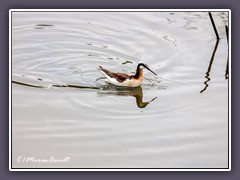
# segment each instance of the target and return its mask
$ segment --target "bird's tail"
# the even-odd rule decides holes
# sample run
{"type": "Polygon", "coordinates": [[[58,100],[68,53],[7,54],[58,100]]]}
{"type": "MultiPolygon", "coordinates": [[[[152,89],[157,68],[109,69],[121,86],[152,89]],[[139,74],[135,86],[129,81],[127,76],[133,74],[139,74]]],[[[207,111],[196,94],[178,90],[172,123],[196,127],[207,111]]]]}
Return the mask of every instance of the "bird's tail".
{"type": "Polygon", "coordinates": [[[104,68],[100,66],[99,66],[98,70],[103,70],[104,68]]]}

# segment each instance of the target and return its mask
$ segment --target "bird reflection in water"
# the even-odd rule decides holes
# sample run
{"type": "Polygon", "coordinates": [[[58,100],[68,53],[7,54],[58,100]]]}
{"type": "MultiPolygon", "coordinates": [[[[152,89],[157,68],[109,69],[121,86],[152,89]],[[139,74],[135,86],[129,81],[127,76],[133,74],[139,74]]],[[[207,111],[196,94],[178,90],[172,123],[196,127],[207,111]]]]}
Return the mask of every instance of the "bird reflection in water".
{"type": "Polygon", "coordinates": [[[100,90],[98,93],[98,94],[103,95],[107,95],[124,96],[132,96],[136,98],[136,103],[139,108],[144,108],[158,97],[154,97],[152,100],[144,102],[143,101],[143,93],[142,88],[141,86],[133,88],[125,87],[118,87],[110,84],[108,85],[103,87],[101,92],[100,90]]]}

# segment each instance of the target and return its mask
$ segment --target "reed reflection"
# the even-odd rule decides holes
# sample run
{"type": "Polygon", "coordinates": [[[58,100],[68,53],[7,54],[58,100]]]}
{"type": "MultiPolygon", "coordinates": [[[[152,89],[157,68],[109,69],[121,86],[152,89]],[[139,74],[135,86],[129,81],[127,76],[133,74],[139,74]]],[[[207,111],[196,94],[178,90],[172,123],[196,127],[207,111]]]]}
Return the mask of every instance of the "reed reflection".
{"type": "MultiPolygon", "coordinates": [[[[228,70],[229,68],[228,67],[229,55],[228,55],[226,67],[225,74],[225,78],[227,81],[228,77],[228,70]]],[[[229,40],[228,37],[229,39],[228,34],[228,27],[226,24],[225,29],[226,33],[227,41],[229,44],[229,40]]]]}
{"type": "MultiPolygon", "coordinates": [[[[216,34],[216,38],[217,38],[213,52],[209,63],[208,69],[206,73],[205,78],[208,80],[204,81],[205,87],[199,92],[202,93],[206,90],[208,86],[208,82],[211,80],[210,77],[211,68],[214,60],[215,55],[219,42],[220,37],[219,37],[214,21],[212,17],[211,12],[209,12],[209,16],[215,33],[216,34]]],[[[228,56],[227,61],[225,73],[225,78],[227,81],[228,77],[228,67],[229,69],[228,64],[229,58],[228,56]]],[[[227,41],[229,44],[228,39],[228,27],[229,26],[225,25],[225,29],[226,33],[227,41]]]]}
{"type": "Polygon", "coordinates": [[[217,39],[215,45],[211,58],[209,64],[207,72],[205,74],[205,78],[208,79],[204,82],[205,86],[200,92],[201,93],[203,93],[207,88],[208,87],[208,83],[211,79],[210,78],[210,74],[211,70],[215,55],[219,42],[219,39],[217,39]]]}

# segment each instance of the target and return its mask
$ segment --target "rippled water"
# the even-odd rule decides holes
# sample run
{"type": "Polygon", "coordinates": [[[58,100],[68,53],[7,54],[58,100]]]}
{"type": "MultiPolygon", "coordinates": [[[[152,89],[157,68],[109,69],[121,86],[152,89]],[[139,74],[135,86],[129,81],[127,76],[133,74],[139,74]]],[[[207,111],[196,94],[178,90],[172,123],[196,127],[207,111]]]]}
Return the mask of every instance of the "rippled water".
{"type": "Polygon", "coordinates": [[[225,26],[228,22],[228,12],[212,12],[221,39],[218,44],[207,12],[12,12],[12,162],[13,168],[26,167],[109,168],[228,168],[228,78],[225,74],[228,57],[228,49],[225,26]],[[116,72],[134,73],[139,61],[145,61],[148,65],[159,76],[154,76],[151,72],[144,70],[144,80],[141,87],[129,89],[116,87],[105,82],[105,79],[97,69],[99,65],[116,72]],[[53,156],[57,159],[70,158],[68,162],[60,163],[21,162],[20,158],[48,159],[53,156]],[[213,53],[216,46],[216,54],[213,53]]]}

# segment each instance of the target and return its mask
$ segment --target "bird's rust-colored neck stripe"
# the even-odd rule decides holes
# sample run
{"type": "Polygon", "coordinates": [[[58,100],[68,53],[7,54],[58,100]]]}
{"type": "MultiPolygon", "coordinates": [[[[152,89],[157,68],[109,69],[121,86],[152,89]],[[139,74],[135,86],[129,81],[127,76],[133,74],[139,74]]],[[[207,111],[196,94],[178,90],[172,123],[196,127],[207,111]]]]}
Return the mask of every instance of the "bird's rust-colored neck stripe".
{"type": "Polygon", "coordinates": [[[138,64],[137,68],[136,73],[134,77],[137,79],[142,78],[143,72],[143,71],[138,64]]]}

